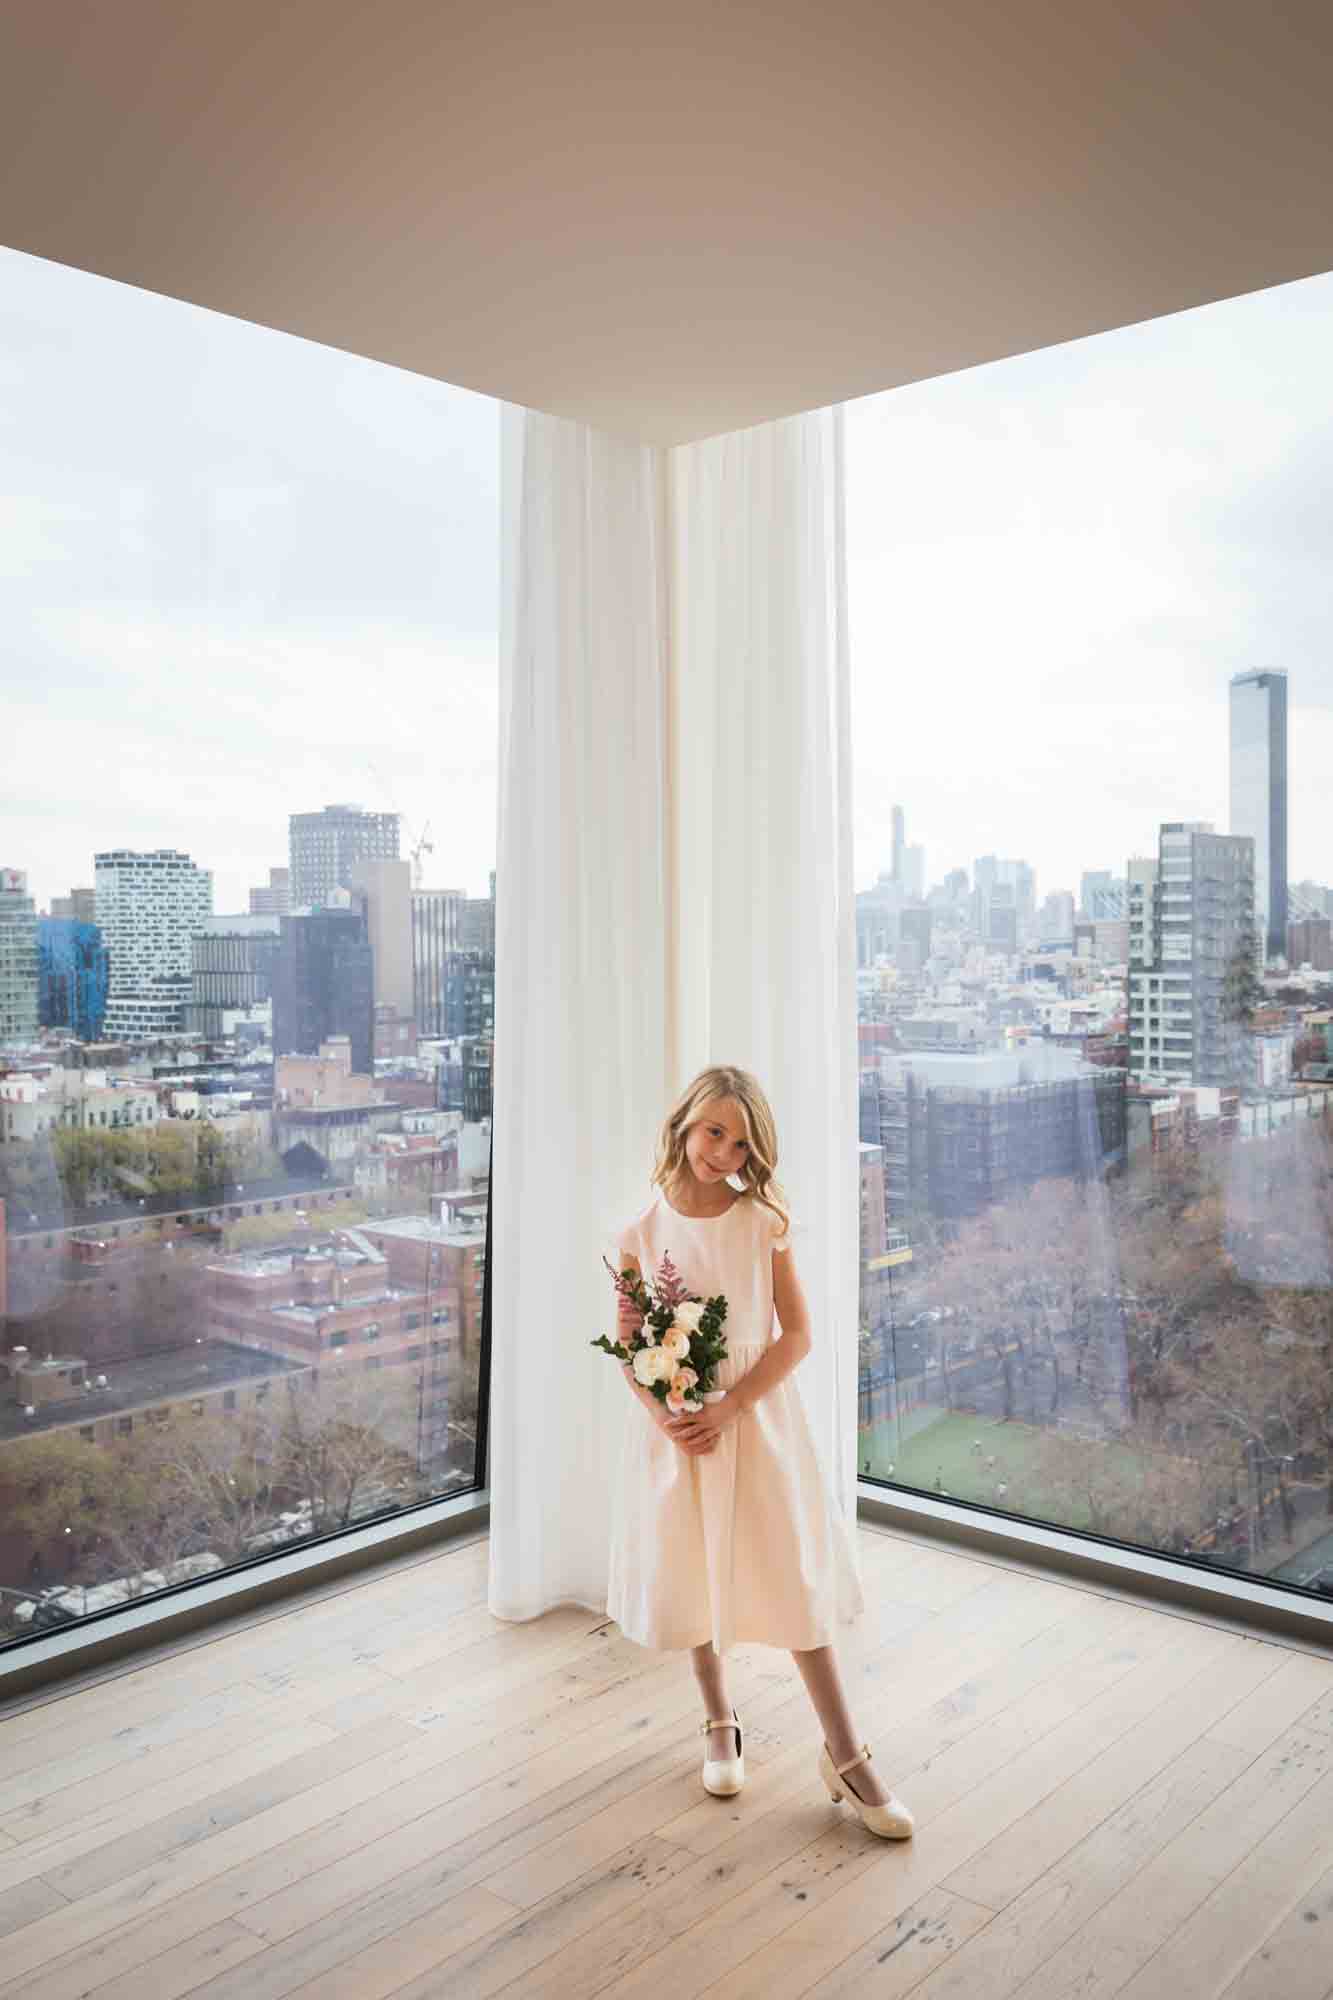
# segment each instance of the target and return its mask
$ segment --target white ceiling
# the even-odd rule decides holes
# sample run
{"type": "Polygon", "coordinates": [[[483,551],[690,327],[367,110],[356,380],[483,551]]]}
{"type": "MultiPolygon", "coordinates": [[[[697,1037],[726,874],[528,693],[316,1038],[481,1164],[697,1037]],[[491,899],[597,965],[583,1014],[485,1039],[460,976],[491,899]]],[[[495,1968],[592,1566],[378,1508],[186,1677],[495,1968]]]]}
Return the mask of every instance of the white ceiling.
{"type": "Polygon", "coordinates": [[[1333,267],[1333,4],[1311,0],[1270,8],[1251,0],[857,0],[678,0],[650,7],[631,0],[433,0],[35,0],[7,12],[0,73],[0,242],[486,392],[666,443],[706,435],[1333,267]]]}

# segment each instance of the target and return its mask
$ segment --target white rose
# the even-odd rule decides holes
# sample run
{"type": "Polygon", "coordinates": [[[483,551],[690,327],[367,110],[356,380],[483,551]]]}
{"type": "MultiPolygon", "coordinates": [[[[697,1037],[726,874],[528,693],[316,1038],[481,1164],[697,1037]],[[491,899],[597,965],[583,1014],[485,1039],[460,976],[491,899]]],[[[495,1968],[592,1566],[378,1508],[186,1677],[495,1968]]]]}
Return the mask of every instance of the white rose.
{"type": "Polygon", "coordinates": [[[645,1387],[651,1387],[658,1378],[659,1358],[662,1351],[656,1347],[645,1347],[636,1351],[632,1360],[632,1368],[636,1381],[645,1387]]]}
{"type": "Polygon", "coordinates": [[[702,1302],[695,1300],[689,1300],[681,1303],[673,1309],[673,1327],[684,1328],[690,1333],[697,1332],[705,1309],[702,1302]]]}
{"type": "Polygon", "coordinates": [[[667,1354],[677,1363],[688,1358],[690,1347],[690,1335],[685,1329],[674,1326],[663,1338],[660,1350],[667,1354]]]}
{"type": "Polygon", "coordinates": [[[633,1367],[636,1379],[646,1388],[659,1381],[670,1381],[676,1372],[677,1362],[661,1345],[637,1350],[633,1360],[633,1367]]]}

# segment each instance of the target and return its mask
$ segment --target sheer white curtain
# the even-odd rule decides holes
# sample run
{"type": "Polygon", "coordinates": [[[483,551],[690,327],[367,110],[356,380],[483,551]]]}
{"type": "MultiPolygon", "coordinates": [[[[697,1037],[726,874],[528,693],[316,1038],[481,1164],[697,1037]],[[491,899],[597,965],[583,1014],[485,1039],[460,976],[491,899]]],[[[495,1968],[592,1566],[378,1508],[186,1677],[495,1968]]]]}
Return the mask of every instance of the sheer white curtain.
{"type": "Polygon", "coordinates": [[[587,1343],[615,1322],[600,1256],[610,1219],[626,1208],[665,1098],[665,629],[662,454],[556,418],[506,408],[503,438],[503,537],[491,1280],[493,1342],[489,1429],[490,1609],[498,1617],[527,1620],[564,1601],[605,1609],[608,1543],[604,1501],[629,1398],[619,1370],[587,1343]]]}
{"type": "Polygon", "coordinates": [[[652,1142],[667,1100],[704,1063],[731,1060],[756,1071],[774,1103],[817,1341],[797,1378],[836,1498],[854,1522],[859,1221],[855,992],[841,412],[822,411],[668,452],[623,442],[557,418],[506,412],[492,1236],[490,1611],[525,1619],[565,1601],[604,1609],[608,1544],[607,1499],[627,1394],[616,1370],[586,1343],[614,1320],[601,1255],[613,1226],[648,1201],[652,1142]]]}
{"type": "Polygon", "coordinates": [[[795,1376],[843,1514],[854,1524],[856,1459],[859,1190],[854,915],[841,409],[837,407],[726,435],[675,452],[671,468],[673,541],[673,817],[677,828],[678,1068],[683,1081],[709,1061],[733,1061],[755,1072],[773,1103],[781,1149],[779,1169],[798,1226],[794,1238],[815,1332],[814,1350],[795,1376]]]}

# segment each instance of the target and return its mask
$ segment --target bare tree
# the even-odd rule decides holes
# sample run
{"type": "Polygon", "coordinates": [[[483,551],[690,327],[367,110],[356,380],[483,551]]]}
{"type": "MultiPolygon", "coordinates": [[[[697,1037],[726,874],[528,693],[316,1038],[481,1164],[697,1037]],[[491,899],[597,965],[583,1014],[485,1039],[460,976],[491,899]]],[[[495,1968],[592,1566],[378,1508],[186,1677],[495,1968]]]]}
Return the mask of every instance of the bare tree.
{"type": "Polygon", "coordinates": [[[310,1503],[313,1533],[321,1533],[345,1526],[357,1515],[357,1504],[374,1488],[401,1489],[404,1495],[415,1488],[416,1464],[411,1445],[415,1426],[416,1383],[402,1368],[344,1377],[337,1368],[323,1370],[315,1395],[290,1379],[274,1448],[273,1485],[293,1492],[310,1503]]]}

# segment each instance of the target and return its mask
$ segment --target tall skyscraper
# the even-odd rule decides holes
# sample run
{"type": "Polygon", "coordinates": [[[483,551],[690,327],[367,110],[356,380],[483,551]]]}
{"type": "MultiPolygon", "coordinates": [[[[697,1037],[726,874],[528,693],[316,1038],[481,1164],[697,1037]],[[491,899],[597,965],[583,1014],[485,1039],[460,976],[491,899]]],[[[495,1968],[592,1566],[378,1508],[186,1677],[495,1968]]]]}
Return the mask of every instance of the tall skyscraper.
{"type": "Polygon", "coordinates": [[[289,822],[290,910],[294,912],[327,906],[335,890],[351,888],[351,872],[358,860],[399,858],[399,815],[392,813],[371,813],[349,804],[332,804],[317,813],[291,814],[289,822]]]}
{"type": "Polygon", "coordinates": [[[903,872],[906,838],[905,833],[905,818],[904,809],[899,805],[893,805],[892,810],[892,843],[891,878],[894,883],[902,884],[903,872]]]}
{"type": "Polygon", "coordinates": [[[356,1074],[373,1074],[373,960],[362,914],[352,909],[335,909],[281,917],[281,938],[273,975],[273,1045],[275,1056],[318,1053],[321,1043],[342,1034],[350,1038],[352,1069],[356,1074]]]}
{"type": "Polygon", "coordinates": [[[1130,1074],[1139,1082],[1199,1087],[1239,1085],[1248,1073],[1248,1035],[1242,1016],[1245,991],[1254,978],[1255,886],[1254,845],[1250,836],[1218,835],[1209,824],[1176,822],[1161,825],[1157,859],[1132,859],[1128,865],[1130,1074]]]}
{"type": "Polygon", "coordinates": [[[28,893],[25,871],[0,867],[0,1041],[35,1039],[39,1024],[39,976],[38,931],[34,900],[28,893]]]}
{"type": "Polygon", "coordinates": [[[163,849],[151,851],[113,850],[94,855],[97,924],[109,954],[110,974],[104,1033],[110,1039],[141,1039],[184,1030],[191,990],[192,940],[212,912],[212,876],[182,851],[163,849]]]}
{"type": "Polygon", "coordinates": [[[1253,839],[1255,860],[1255,916],[1265,956],[1276,957],[1286,953],[1288,912],[1288,850],[1287,676],[1284,670],[1266,669],[1236,675],[1230,683],[1230,833],[1253,839]]]}

